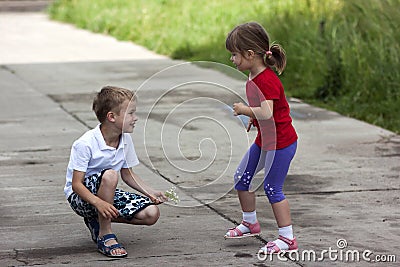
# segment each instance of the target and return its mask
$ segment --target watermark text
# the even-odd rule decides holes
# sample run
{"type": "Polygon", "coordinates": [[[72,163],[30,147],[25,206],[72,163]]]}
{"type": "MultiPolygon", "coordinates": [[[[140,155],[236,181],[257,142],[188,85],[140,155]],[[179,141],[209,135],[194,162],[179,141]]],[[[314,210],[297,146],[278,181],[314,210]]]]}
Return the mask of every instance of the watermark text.
{"type": "MultiPolygon", "coordinates": [[[[396,262],[396,255],[392,254],[376,254],[370,250],[356,250],[346,249],[348,245],[346,239],[339,239],[336,243],[336,248],[329,247],[328,249],[324,249],[320,251],[310,250],[283,252],[274,255],[280,261],[287,261],[289,260],[299,262],[320,262],[324,261],[353,262],[359,262],[363,261],[368,262],[389,262],[391,263],[396,262]]],[[[264,261],[273,261],[273,254],[266,254],[259,252],[257,256],[259,260],[264,261]]]]}

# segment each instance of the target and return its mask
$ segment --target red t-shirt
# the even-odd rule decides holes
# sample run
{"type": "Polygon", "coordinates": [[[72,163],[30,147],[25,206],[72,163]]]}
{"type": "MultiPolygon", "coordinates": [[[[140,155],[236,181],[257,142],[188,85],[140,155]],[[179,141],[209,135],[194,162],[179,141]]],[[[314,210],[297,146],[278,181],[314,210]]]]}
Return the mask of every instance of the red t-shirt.
{"type": "Polygon", "coordinates": [[[285,95],[283,86],[278,77],[272,69],[268,68],[246,83],[246,94],[250,107],[260,107],[262,102],[266,100],[273,100],[273,118],[266,120],[258,120],[254,119],[254,124],[257,128],[258,132],[255,143],[263,149],[261,150],[272,150],[285,148],[297,140],[297,135],[292,123],[292,119],[290,116],[290,109],[285,95]]]}

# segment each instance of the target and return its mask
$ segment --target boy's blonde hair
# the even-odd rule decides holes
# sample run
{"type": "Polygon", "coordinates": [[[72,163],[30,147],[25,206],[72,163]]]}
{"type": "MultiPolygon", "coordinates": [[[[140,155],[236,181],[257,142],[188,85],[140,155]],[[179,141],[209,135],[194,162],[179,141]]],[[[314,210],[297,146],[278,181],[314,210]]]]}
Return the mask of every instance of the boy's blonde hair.
{"type": "Polygon", "coordinates": [[[105,86],[98,92],[93,101],[92,110],[95,112],[96,116],[100,123],[103,123],[106,119],[107,113],[111,111],[115,112],[119,114],[121,109],[121,106],[126,100],[131,101],[136,101],[136,96],[135,92],[131,91],[131,90],[114,86],[105,86]]]}
{"type": "Polygon", "coordinates": [[[255,51],[253,52],[263,57],[265,65],[270,67],[274,67],[280,75],[286,66],[286,55],[284,49],[278,44],[272,44],[270,47],[270,42],[268,34],[264,28],[258,23],[254,22],[249,22],[236,26],[228,35],[226,39],[226,49],[231,52],[237,52],[243,55],[249,50],[255,51]]]}

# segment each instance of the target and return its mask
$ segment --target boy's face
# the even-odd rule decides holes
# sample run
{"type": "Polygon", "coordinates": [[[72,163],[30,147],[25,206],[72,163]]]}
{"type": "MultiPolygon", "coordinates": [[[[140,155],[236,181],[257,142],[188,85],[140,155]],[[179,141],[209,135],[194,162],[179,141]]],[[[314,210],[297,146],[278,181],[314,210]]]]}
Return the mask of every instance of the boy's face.
{"type": "Polygon", "coordinates": [[[132,133],[136,122],[139,119],[136,115],[136,101],[131,101],[127,100],[121,105],[121,109],[119,115],[117,115],[116,120],[115,122],[118,127],[121,128],[123,133],[132,133]]]}

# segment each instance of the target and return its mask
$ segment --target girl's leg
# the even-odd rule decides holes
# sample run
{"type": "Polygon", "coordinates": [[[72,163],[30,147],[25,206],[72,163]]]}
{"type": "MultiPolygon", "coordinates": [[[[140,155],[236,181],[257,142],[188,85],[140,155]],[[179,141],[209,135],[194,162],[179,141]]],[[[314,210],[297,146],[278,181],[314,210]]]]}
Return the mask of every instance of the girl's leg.
{"type": "Polygon", "coordinates": [[[249,191],[253,177],[263,168],[265,155],[262,152],[259,146],[255,144],[253,144],[244,156],[239,165],[234,175],[235,187],[237,191],[242,211],[247,212],[251,212],[255,210],[256,206],[255,194],[254,191],[249,191]]]}
{"type": "MultiPolygon", "coordinates": [[[[279,235],[289,239],[293,239],[292,225],[291,219],[289,202],[287,200],[282,191],[284,183],[286,177],[292,160],[295,154],[297,146],[297,141],[295,143],[286,148],[274,151],[268,151],[266,158],[266,165],[265,169],[266,175],[264,182],[264,190],[272,206],[273,212],[279,228],[279,235]]],[[[282,249],[287,249],[288,245],[284,242],[280,240],[273,241],[282,249]]]]}
{"type": "Polygon", "coordinates": [[[289,203],[287,199],[285,199],[281,201],[276,203],[271,204],[275,218],[277,222],[278,227],[280,228],[284,227],[289,226],[293,223],[291,221],[290,208],[289,203]]]}
{"type": "MultiPolygon", "coordinates": [[[[238,167],[236,172],[234,176],[235,184],[235,188],[237,191],[238,196],[242,211],[243,221],[252,225],[258,224],[256,214],[256,200],[254,191],[249,191],[251,184],[253,178],[256,173],[262,169],[264,164],[260,164],[260,162],[263,162],[261,150],[256,144],[253,144],[246,153],[238,167]]],[[[242,223],[236,227],[240,232],[244,234],[252,232],[251,229],[242,223]]],[[[231,235],[237,235],[237,232],[228,231],[225,236],[228,238],[233,236],[231,235]]],[[[256,225],[253,231],[259,232],[259,225],[256,225]]]]}
{"type": "Polygon", "coordinates": [[[282,191],[285,179],[287,175],[290,165],[291,161],[295,154],[297,146],[297,141],[291,145],[283,149],[272,151],[268,151],[267,154],[265,164],[265,171],[266,175],[264,181],[264,190],[272,206],[276,220],[277,220],[278,226],[286,226],[291,224],[290,214],[290,210],[288,202],[285,196],[282,191]]]}
{"type": "Polygon", "coordinates": [[[255,211],[256,207],[256,201],[255,194],[254,192],[244,191],[238,190],[237,192],[238,196],[242,211],[245,212],[251,212],[255,211]]]}
{"type": "Polygon", "coordinates": [[[261,151],[260,147],[255,144],[253,144],[244,156],[238,167],[234,176],[235,184],[235,188],[237,191],[241,208],[243,212],[252,212],[256,210],[256,199],[254,191],[252,192],[249,191],[252,179],[263,166],[263,164],[259,164],[260,161],[261,151]]]}
{"type": "Polygon", "coordinates": [[[291,225],[291,219],[289,203],[286,198],[282,191],[284,183],[290,164],[292,158],[291,153],[287,153],[281,150],[271,151],[267,152],[265,171],[267,174],[264,181],[264,190],[271,204],[273,210],[274,216],[279,227],[283,227],[291,225]]]}

